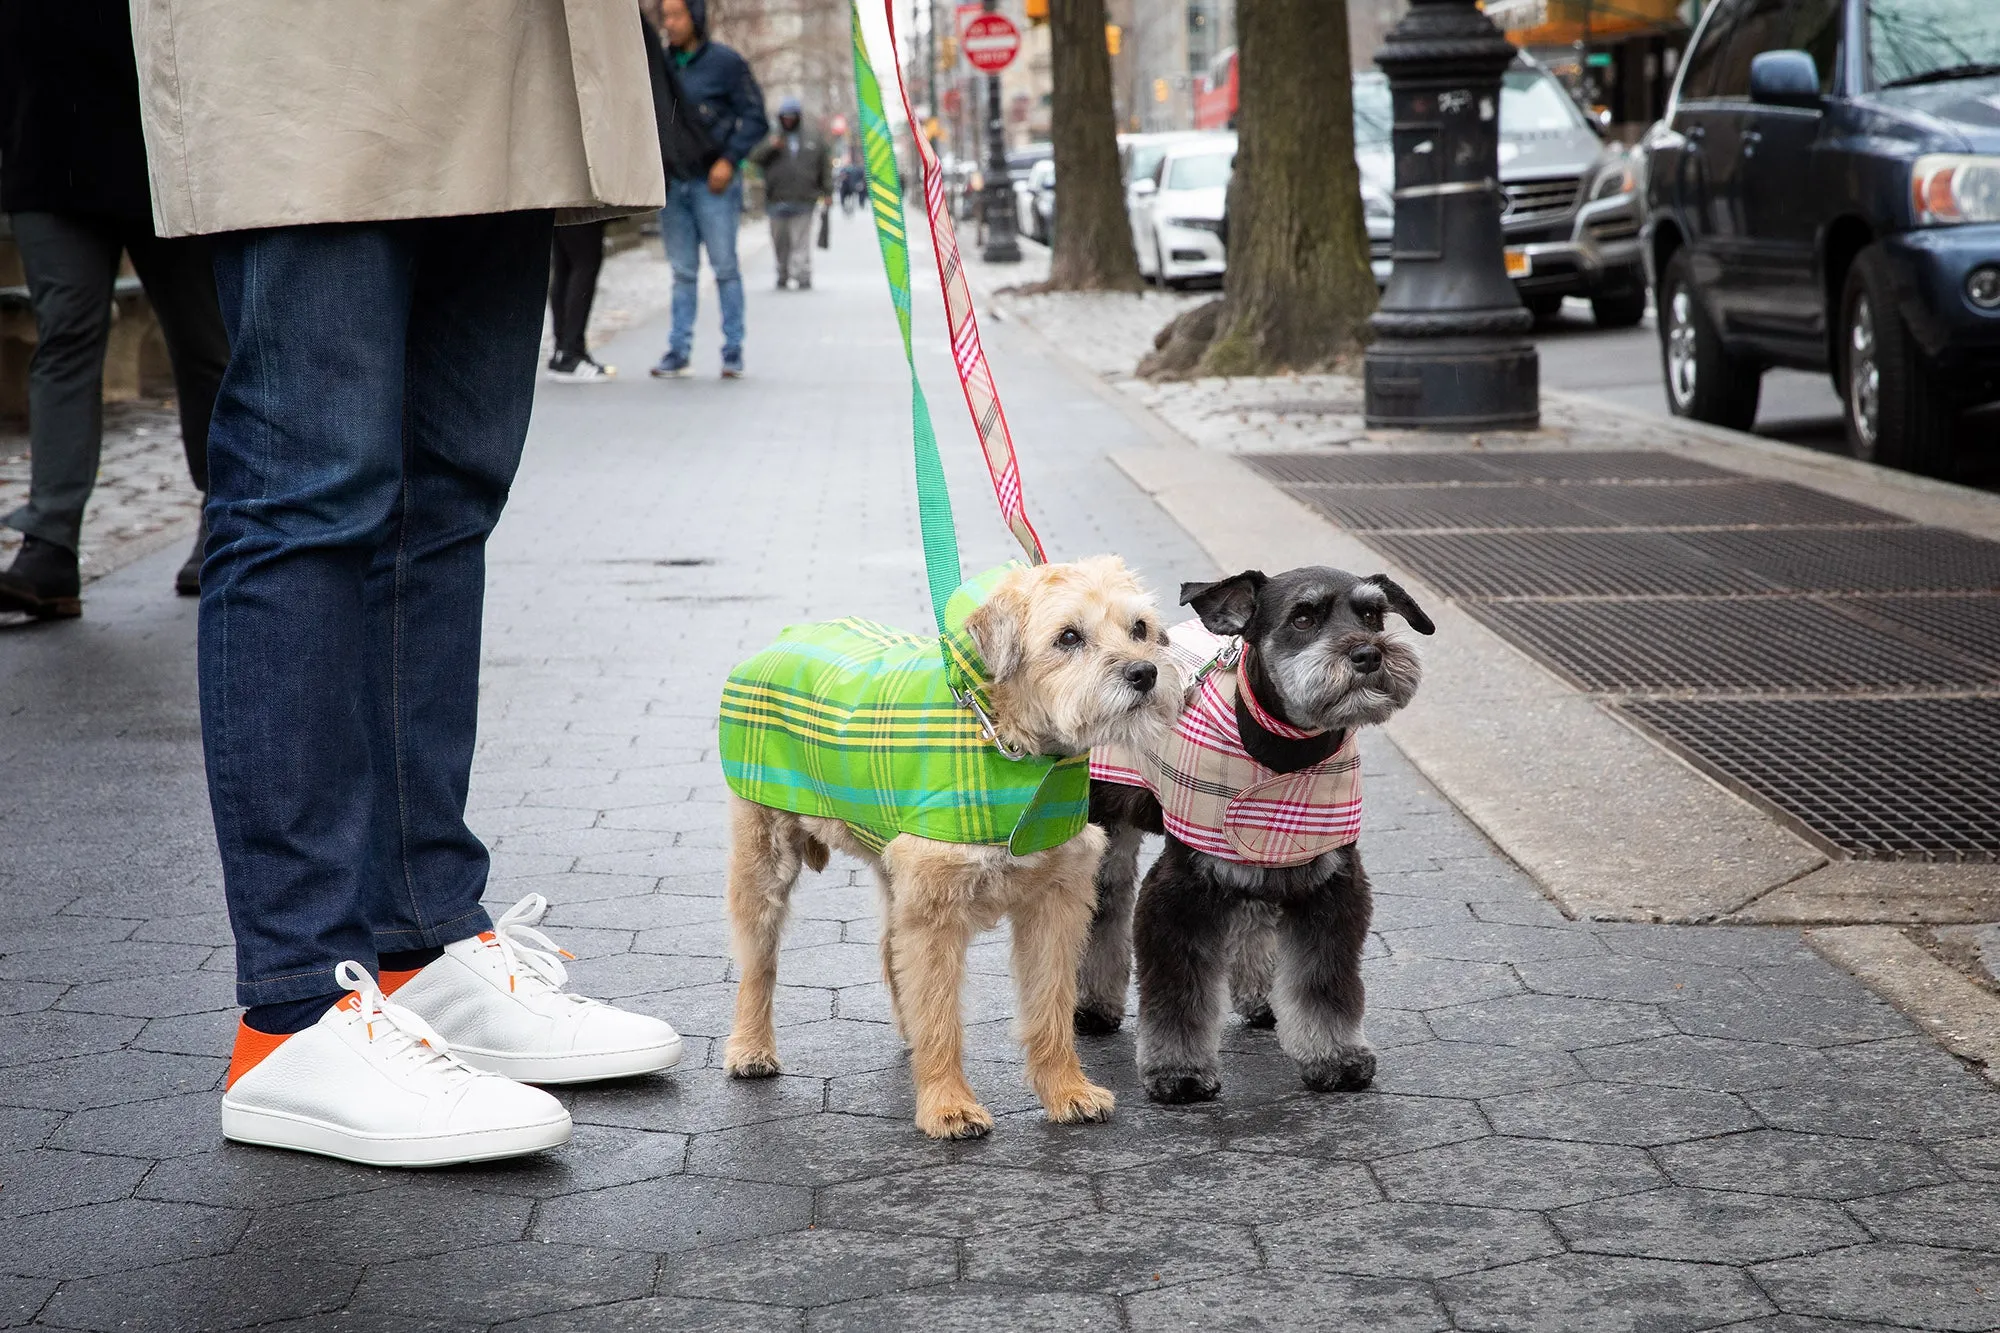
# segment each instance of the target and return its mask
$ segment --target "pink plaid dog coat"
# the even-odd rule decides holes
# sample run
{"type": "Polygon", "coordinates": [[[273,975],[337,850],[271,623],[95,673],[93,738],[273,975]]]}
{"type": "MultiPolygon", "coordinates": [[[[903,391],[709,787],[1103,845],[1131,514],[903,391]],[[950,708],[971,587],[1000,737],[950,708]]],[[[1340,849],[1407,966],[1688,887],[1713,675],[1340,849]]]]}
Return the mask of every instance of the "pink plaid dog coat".
{"type": "Polygon", "coordinates": [[[1171,628],[1169,653],[1187,680],[1199,677],[1171,735],[1159,751],[1139,754],[1124,747],[1098,747],[1091,755],[1092,779],[1150,789],[1160,801],[1165,829],[1188,846],[1226,860],[1264,867],[1296,866],[1357,841],[1361,817],[1361,771],[1355,739],[1350,733],[1330,756],[1307,769],[1281,774],[1264,767],[1248,754],[1239,735],[1236,704],[1240,690],[1246,711],[1261,727],[1278,736],[1300,740],[1318,734],[1289,726],[1264,710],[1240,678],[1233,642],[1210,633],[1196,620],[1171,628]]]}

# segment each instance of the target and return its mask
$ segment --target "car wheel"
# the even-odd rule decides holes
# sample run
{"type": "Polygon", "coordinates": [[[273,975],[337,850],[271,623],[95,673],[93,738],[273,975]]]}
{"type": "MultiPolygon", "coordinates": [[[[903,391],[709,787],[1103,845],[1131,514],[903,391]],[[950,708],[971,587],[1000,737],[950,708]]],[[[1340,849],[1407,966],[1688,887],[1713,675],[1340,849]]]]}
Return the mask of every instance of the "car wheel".
{"type": "Polygon", "coordinates": [[[1727,353],[1694,285],[1686,250],[1676,251],[1667,264],[1658,292],[1658,324],[1664,384],[1669,407],[1674,415],[1746,431],[1754,423],[1761,385],[1761,370],[1755,364],[1727,353]]]}
{"type": "Polygon", "coordinates": [[[1559,315],[1563,307],[1563,296],[1559,294],[1543,294],[1523,295],[1522,302],[1538,322],[1548,321],[1559,315]]]}
{"type": "Polygon", "coordinates": [[[1875,246],[1858,255],[1847,277],[1842,304],[1841,377],[1849,451],[1857,458],[1931,475],[1946,475],[1951,469],[1952,439],[1961,402],[1925,359],[1897,309],[1887,261],[1875,246]]]}
{"type": "Polygon", "coordinates": [[[1647,303],[1647,291],[1642,287],[1633,292],[1617,295],[1592,298],[1591,302],[1595,321],[1598,327],[1607,329],[1628,328],[1638,325],[1643,318],[1647,303]]]}

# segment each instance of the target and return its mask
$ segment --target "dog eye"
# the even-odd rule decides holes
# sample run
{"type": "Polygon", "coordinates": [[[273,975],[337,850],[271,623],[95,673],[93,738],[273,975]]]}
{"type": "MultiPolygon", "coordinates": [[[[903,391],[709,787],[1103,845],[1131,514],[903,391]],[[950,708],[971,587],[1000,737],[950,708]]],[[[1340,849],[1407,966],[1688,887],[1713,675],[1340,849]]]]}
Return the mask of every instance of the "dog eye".
{"type": "Polygon", "coordinates": [[[1149,636],[1150,630],[1146,621],[1140,620],[1134,624],[1130,632],[1130,636],[1133,640],[1144,642],[1149,636]]]}
{"type": "Polygon", "coordinates": [[[1312,629],[1316,623],[1316,617],[1310,610],[1302,608],[1294,613],[1290,623],[1294,629],[1303,631],[1312,629]]]}
{"type": "Polygon", "coordinates": [[[1382,608],[1370,607],[1364,609],[1359,613],[1359,617],[1365,626],[1374,629],[1381,629],[1385,617],[1382,608]]]}
{"type": "Polygon", "coordinates": [[[1067,627],[1060,632],[1055,641],[1056,646],[1062,648],[1074,648],[1080,646],[1084,641],[1084,637],[1075,627],[1067,627]]]}

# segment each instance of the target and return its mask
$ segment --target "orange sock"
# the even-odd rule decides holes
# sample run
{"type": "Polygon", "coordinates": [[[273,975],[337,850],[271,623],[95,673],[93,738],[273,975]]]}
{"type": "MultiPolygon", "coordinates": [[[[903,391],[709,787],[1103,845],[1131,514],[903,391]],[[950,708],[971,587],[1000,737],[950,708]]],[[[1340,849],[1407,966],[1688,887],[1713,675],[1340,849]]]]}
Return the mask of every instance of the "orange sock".
{"type": "Polygon", "coordinates": [[[249,1026],[247,1022],[240,1019],[225,1087],[231,1086],[286,1041],[290,1034],[281,1035],[264,1033],[249,1026]]]}
{"type": "Polygon", "coordinates": [[[392,995],[402,986],[418,975],[422,969],[397,970],[383,969],[378,973],[378,985],[384,996],[392,995]]]}

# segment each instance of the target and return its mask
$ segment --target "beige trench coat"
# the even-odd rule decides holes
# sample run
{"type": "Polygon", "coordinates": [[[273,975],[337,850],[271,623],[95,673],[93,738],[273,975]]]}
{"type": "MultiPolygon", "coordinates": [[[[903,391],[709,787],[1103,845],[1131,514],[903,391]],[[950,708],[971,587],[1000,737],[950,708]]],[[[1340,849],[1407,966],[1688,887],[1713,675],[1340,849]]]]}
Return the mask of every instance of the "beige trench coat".
{"type": "Polygon", "coordinates": [[[654,209],[664,203],[664,185],[641,22],[633,0],[131,0],[156,227],[165,237],[294,224],[449,216],[548,208],[573,221],[654,209]]]}

